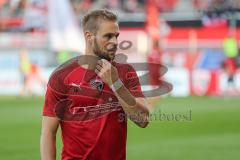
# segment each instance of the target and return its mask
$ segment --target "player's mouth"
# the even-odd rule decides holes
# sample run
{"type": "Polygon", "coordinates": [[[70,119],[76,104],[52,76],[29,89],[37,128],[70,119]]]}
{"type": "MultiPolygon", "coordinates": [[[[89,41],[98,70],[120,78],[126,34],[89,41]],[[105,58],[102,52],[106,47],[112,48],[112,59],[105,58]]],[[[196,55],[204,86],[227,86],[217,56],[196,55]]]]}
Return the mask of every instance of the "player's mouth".
{"type": "Polygon", "coordinates": [[[108,53],[111,55],[113,55],[117,52],[115,51],[108,51],[108,53]]]}
{"type": "Polygon", "coordinates": [[[112,53],[116,53],[117,49],[118,48],[111,48],[113,49],[108,49],[108,52],[112,53]]]}
{"type": "Polygon", "coordinates": [[[108,45],[106,48],[109,53],[116,53],[117,49],[117,45],[108,45]]]}

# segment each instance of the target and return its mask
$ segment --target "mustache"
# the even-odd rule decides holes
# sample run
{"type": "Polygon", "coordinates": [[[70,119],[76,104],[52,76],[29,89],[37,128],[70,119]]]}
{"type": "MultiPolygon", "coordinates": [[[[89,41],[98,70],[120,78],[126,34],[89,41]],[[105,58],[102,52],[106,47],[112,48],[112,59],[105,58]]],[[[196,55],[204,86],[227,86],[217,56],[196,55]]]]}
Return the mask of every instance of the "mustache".
{"type": "Polygon", "coordinates": [[[116,51],[117,49],[117,45],[115,45],[109,49],[107,50],[110,51],[116,51]]]}

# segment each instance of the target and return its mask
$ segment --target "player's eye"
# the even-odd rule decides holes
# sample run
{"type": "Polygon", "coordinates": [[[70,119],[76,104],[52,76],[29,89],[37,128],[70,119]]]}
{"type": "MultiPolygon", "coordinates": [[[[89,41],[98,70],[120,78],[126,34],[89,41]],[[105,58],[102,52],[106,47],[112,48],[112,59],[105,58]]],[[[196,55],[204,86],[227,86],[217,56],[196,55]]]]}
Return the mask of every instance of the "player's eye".
{"type": "Polygon", "coordinates": [[[103,37],[106,37],[108,40],[112,38],[112,34],[108,34],[103,37]]]}

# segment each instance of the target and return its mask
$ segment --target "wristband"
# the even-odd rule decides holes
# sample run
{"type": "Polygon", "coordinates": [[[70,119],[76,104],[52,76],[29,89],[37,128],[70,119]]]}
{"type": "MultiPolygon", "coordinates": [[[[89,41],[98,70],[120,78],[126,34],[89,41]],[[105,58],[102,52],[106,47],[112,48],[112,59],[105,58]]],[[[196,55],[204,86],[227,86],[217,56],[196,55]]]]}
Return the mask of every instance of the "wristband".
{"type": "Polygon", "coordinates": [[[110,87],[111,88],[113,92],[115,92],[123,86],[123,84],[121,80],[119,79],[113,83],[110,87]]]}

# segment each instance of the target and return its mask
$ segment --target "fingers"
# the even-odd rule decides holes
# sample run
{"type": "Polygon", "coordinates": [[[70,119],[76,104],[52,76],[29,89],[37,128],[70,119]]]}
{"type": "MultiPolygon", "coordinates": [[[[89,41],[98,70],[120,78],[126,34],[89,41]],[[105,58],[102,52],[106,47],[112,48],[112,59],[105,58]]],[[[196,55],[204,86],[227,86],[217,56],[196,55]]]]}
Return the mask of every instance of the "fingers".
{"type": "Polygon", "coordinates": [[[95,72],[99,75],[103,73],[109,69],[111,69],[111,63],[110,63],[106,60],[104,59],[100,59],[102,60],[98,60],[95,70],[95,72]]]}
{"type": "Polygon", "coordinates": [[[104,65],[102,64],[104,64],[102,60],[98,60],[97,63],[97,65],[102,66],[104,65]]]}
{"type": "Polygon", "coordinates": [[[104,59],[99,60],[104,64],[102,65],[106,65],[109,66],[110,63],[106,60],[104,59]]]}
{"type": "Polygon", "coordinates": [[[102,66],[101,66],[97,64],[95,70],[96,74],[97,73],[101,72],[102,66]]]}
{"type": "Polygon", "coordinates": [[[98,60],[97,64],[101,65],[99,66],[104,66],[108,67],[111,66],[111,63],[104,59],[100,59],[102,60],[98,60]]]}
{"type": "Polygon", "coordinates": [[[103,61],[102,60],[98,60],[97,63],[95,70],[96,74],[98,74],[99,76],[103,73],[100,73],[104,71],[104,67],[105,65],[103,61]]]}
{"type": "Polygon", "coordinates": [[[103,63],[101,60],[98,60],[96,66],[95,71],[98,75],[100,73],[102,69],[103,63]]]}

